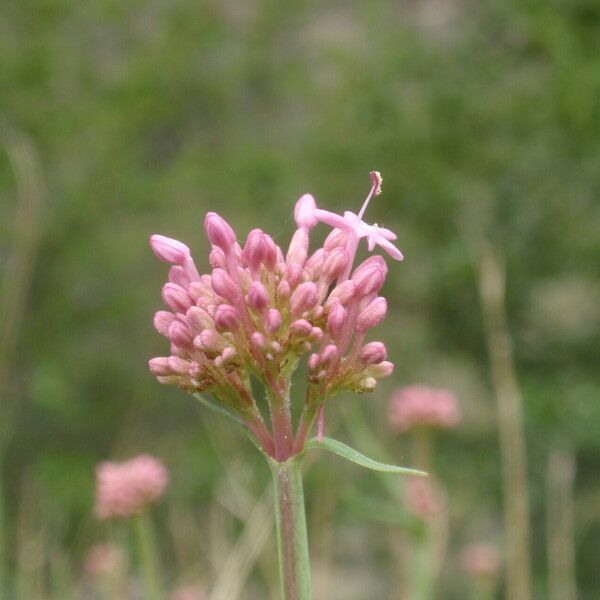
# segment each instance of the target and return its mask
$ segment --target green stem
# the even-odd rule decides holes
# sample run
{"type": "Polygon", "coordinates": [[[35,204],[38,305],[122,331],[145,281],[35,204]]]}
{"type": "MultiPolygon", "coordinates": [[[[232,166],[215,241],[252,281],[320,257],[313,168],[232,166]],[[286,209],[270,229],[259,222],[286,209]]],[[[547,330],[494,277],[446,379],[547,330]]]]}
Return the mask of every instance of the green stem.
{"type": "Polygon", "coordinates": [[[137,517],[135,522],[139,557],[145,591],[145,598],[148,600],[163,600],[163,595],[160,580],[156,541],[150,517],[147,513],[143,513],[137,517]]]}
{"type": "Polygon", "coordinates": [[[300,462],[296,457],[283,462],[269,461],[273,478],[276,504],[276,518],[282,600],[311,600],[310,566],[303,490],[301,468],[300,462]]]}

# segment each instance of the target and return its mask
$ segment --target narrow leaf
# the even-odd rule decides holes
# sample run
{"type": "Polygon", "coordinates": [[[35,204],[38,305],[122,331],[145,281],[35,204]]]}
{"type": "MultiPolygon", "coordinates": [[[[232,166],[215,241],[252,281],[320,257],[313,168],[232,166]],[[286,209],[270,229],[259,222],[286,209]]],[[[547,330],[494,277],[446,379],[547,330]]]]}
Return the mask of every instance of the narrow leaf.
{"type": "Polygon", "coordinates": [[[418,470],[382,463],[369,458],[343,443],[337,440],[325,437],[320,443],[314,438],[308,441],[305,446],[305,449],[322,449],[327,450],[349,461],[369,469],[385,473],[401,474],[417,476],[428,476],[426,472],[418,470]]]}

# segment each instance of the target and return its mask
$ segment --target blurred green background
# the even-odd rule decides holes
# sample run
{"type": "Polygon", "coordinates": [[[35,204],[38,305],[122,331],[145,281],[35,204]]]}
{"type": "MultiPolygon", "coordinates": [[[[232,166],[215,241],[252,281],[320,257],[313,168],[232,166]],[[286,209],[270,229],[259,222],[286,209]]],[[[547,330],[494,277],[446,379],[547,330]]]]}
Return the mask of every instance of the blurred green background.
{"type": "MultiPolygon", "coordinates": [[[[396,231],[406,260],[391,266],[385,291],[390,307],[388,321],[376,334],[387,344],[397,371],[370,396],[338,398],[328,411],[328,433],[361,447],[348,424],[360,411],[372,433],[394,458],[408,462],[405,439],[392,433],[387,422],[387,400],[395,387],[417,382],[450,388],[458,395],[465,418],[458,429],[436,437],[436,470],[447,491],[450,515],[448,545],[437,587],[440,600],[465,598],[465,577],[457,567],[458,552],[471,541],[503,542],[502,497],[496,413],[478,288],[479,244],[484,239],[506,265],[507,312],[523,403],[529,472],[534,599],[549,599],[549,458],[557,453],[574,461],[576,476],[565,505],[572,513],[578,599],[597,599],[600,546],[600,279],[600,4],[595,0],[447,0],[359,1],[189,0],[4,0],[0,6],[0,261],[2,271],[0,352],[3,598],[66,598],[67,578],[79,590],[86,549],[117,534],[92,517],[94,464],[147,451],[163,459],[171,471],[171,487],[156,516],[168,582],[198,582],[209,591],[269,479],[268,470],[239,433],[177,390],[159,386],[147,370],[147,359],[166,352],[166,343],[151,327],[166,270],[149,251],[148,235],[159,232],[188,242],[201,269],[209,267],[202,221],[206,210],[217,210],[234,225],[241,240],[249,229],[260,226],[284,246],[293,232],[292,205],[301,193],[312,191],[322,208],[357,211],[367,190],[369,169],[381,170],[385,193],[372,203],[368,217],[396,231]]],[[[357,494],[389,501],[389,495],[373,476],[324,455],[306,471],[316,598],[394,598],[395,566],[389,538],[396,525],[364,519],[357,494]]],[[[258,553],[240,598],[277,598],[272,539],[258,553]]]]}

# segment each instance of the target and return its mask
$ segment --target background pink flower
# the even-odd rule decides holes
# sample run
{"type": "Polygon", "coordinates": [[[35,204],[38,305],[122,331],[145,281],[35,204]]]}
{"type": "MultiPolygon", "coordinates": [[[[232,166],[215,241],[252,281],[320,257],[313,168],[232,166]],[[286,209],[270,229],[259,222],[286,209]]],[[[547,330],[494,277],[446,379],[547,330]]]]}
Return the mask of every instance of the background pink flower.
{"type": "Polygon", "coordinates": [[[414,385],[399,389],[392,395],[389,410],[389,417],[391,426],[398,431],[403,432],[419,427],[429,427],[446,429],[455,427],[461,419],[461,412],[455,395],[449,390],[432,388],[422,385],[414,385]]]}
{"type": "Polygon", "coordinates": [[[95,514],[99,519],[126,518],[137,515],[148,505],[157,502],[164,493],[168,482],[168,472],[160,460],[148,455],[142,455],[121,463],[103,462],[96,467],[96,497],[95,514]]]}
{"type": "Polygon", "coordinates": [[[475,577],[486,578],[492,578],[497,574],[501,565],[501,559],[497,549],[493,544],[480,543],[476,543],[466,547],[462,552],[460,556],[460,564],[462,569],[466,572],[475,577]]]}

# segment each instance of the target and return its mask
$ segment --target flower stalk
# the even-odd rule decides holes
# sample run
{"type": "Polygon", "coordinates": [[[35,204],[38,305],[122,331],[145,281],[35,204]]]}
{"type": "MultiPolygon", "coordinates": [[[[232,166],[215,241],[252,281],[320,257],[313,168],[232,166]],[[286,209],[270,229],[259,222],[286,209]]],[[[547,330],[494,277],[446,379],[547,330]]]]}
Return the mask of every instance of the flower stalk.
{"type": "Polygon", "coordinates": [[[300,458],[296,457],[283,462],[269,460],[274,486],[276,509],[276,525],[282,600],[311,600],[310,566],[301,467],[300,458]]]}

